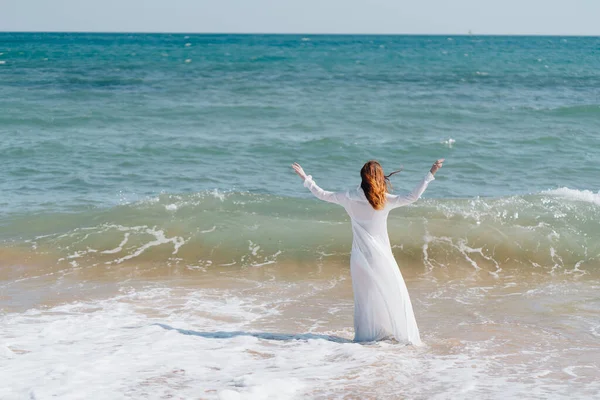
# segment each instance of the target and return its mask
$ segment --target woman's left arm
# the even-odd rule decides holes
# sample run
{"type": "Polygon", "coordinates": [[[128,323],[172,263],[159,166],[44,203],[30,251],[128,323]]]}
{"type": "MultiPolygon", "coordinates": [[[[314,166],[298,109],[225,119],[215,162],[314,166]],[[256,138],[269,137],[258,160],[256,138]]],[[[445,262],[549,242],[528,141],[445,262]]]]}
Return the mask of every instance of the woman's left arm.
{"type": "Polygon", "coordinates": [[[389,205],[393,208],[408,205],[417,201],[421,196],[426,189],[429,183],[435,179],[434,174],[443,166],[444,159],[438,159],[433,165],[431,169],[428,173],[423,179],[413,190],[410,194],[403,196],[398,196],[392,195],[388,196],[389,205]]]}

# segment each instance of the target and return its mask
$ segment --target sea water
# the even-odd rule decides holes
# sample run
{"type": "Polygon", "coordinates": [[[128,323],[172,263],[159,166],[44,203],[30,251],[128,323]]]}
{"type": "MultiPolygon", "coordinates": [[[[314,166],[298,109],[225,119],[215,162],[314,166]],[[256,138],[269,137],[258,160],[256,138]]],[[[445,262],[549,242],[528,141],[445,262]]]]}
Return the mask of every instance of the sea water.
{"type": "Polygon", "coordinates": [[[0,398],[199,398],[206,399],[279,398],[600,398],[600,95],[600,38],[568,37],[223,35],[0,33],[0,398]],[[298,161],[325,190],[356,188],[362,163],[377,158],[388,172],[403,167],[391,180],[396,194],[411,190],[439,157],[447,160],[419,203],[392,212],[388,226],[393,250],[407,284],[425,345],[419,348],[390,342],[353,344],[350,268],[351,230],[344,209],[314,200],[289,165],[298,161]]]}

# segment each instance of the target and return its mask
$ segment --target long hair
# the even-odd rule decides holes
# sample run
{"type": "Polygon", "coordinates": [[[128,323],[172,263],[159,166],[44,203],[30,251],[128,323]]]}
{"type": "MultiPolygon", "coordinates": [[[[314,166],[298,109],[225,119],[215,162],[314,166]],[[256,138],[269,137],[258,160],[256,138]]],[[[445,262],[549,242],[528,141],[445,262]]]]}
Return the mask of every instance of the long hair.
{"type": "Polygon", "coordinates": [[[394,174],[399,172],[402,170],[397,170],[386,176],[379,162],[371,160],[365,163],[361,169],[361,176],[362,180],[361,185],[367,199],[375,210],[380,210],[384,208],[386,201],[386,195],[389,191],[389,177],[394,174]]]}

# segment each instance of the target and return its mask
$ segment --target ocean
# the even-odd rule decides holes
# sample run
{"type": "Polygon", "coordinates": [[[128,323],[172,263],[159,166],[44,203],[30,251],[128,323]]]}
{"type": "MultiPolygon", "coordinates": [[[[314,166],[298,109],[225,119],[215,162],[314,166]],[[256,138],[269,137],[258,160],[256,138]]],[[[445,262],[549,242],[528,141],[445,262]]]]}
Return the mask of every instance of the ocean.
{"type": "Polygon", "coordinates": [[[206,399],[393,399],[600,399],[600,37],[115,34],[59,33],[0,33],[0,398],[123,399],[195,398],[206,399]],[[410,293],[424,346],[404,346],[392,341],[353,343],[353,295],[348,264],[352,240],[349,220],[342,208],[313,199],[290,167],[296,161],[326,190],[346,190],[360,184],[360,168],[369,158],[379,160],[387,172],[404,167],[392,180],[394,194],[411,190],[439,157],[447,160],[419,202],[391,213],[388,227],[393,250],[410,293]]]}

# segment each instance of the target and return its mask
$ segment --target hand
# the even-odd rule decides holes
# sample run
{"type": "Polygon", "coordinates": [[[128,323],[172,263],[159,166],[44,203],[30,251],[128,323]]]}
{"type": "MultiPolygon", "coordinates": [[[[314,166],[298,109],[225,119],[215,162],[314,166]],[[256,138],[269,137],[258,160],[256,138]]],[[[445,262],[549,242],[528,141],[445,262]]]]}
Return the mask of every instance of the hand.
{"type": "Polygon", "coordinates": [[[443,161],[444,163],[445,159],[438,159],[433,165],[430,171],[432,175],[436,175],[435,174],[443,165],[443,161]]]}
{"type": "Polygon", "coordinates": [[[292,168],[294,169],[295,173],[301,177],[303,181],[306,179],[306,175],[303,169],[298,163],[294,163],[293,165],[292,163],[292,168]]]}

